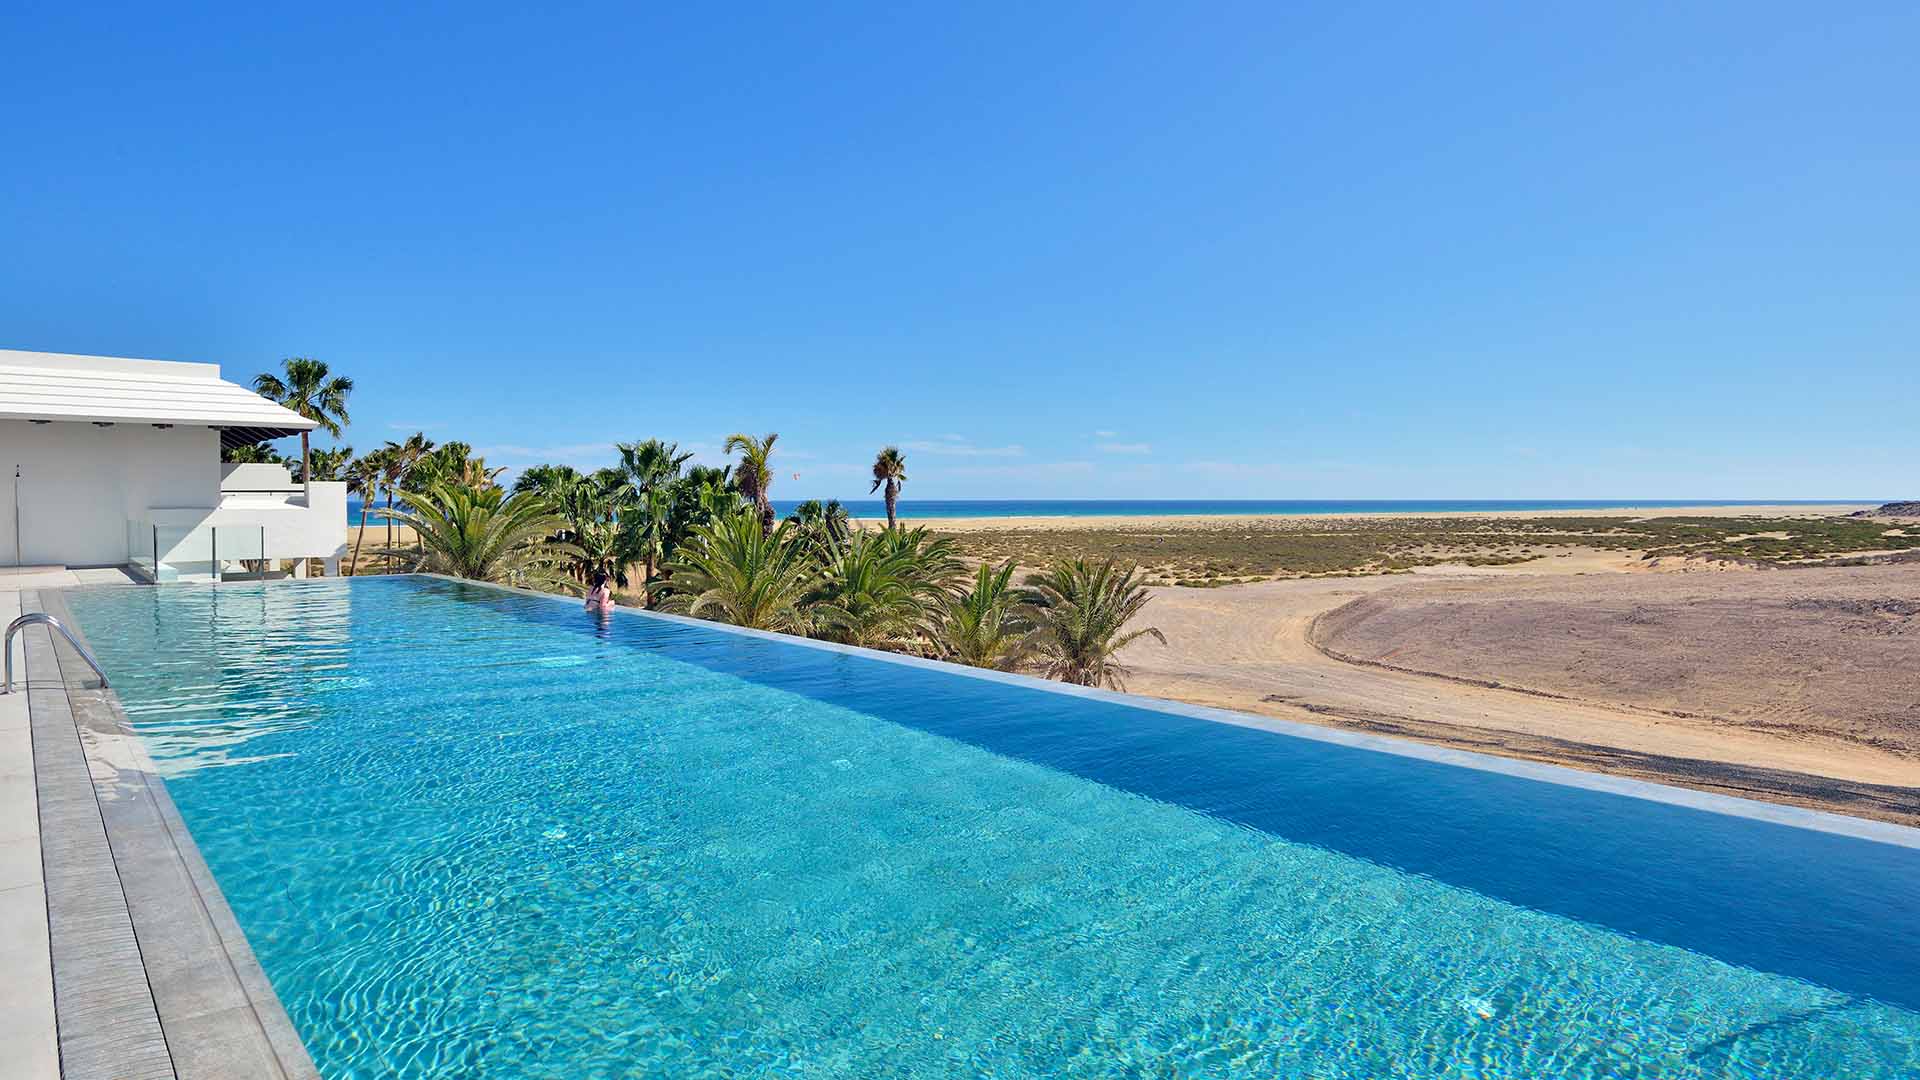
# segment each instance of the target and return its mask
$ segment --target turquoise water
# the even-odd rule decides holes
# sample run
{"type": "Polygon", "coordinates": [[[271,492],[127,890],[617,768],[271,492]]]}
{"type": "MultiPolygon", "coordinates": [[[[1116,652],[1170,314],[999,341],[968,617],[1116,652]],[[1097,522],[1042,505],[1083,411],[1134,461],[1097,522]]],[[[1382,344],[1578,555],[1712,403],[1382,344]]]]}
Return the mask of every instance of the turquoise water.
{"type": "MultiPolygon", "coordinates": [[[[1589,510],[1799,504],[1803,505],[1872,504],[1884,500],[1787,500],[1765,499],[1731,500],[1125,500],[1093,499],[933,500],[904,497],[899,504],[899,514],[915,519],[1024,516],[1056,517],[1201,515],[1209,516],[1244,514],[1277,515],[1380,513],[1415,515],[1432,513],[1589,510]]],[[[841,501],[855,518],[878,519],[886,514],[881,500],[855,498],[841,501]]],[[[357,498],[348,500],[348,522],[358,523],[361,504],[357,498]]],[[[774,500],[775,511],[783,516],[792,512],[797,501],[774,500]]],[[[368,512],[378,511],[383,504],[376,502],[368,512]]]]}
{"type": "Polygon", "coordinates": [[[291,1016],[326,1077],[949,1076],[1885,1078],[1920,1076],[1920,851],[1463,768],[638,616],[596,620],[567,604],[423,578],[74,590],[66,594],[291,1016]]]}

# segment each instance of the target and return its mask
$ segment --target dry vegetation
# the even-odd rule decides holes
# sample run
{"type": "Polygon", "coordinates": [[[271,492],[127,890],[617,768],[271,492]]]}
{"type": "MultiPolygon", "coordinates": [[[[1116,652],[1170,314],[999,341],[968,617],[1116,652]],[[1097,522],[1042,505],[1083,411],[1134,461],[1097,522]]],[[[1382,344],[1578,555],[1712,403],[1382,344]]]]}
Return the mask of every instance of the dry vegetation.
{"type": "Polygon", "coordinates": [[[1488,566],[1515,564],[1573,549],[1639,553],[1648,559],[1676,556],[1785,565],[1864,554],[1920,549],[1920,528],[1906,529],[1881,521],[1854,518],[1670,517],[1641,520],[1606,517],[1479,518],[1443,517],[1359,519],[1268,519],[1033,528],[980,529],[952,533],[965,557],[995,562],[1010,558],[1027,567],[1061,556],[1111,557],[1142,566],[1152,584],[1205,587],[1276,578],[1392,573],[1443,563],[1488,566]]]}

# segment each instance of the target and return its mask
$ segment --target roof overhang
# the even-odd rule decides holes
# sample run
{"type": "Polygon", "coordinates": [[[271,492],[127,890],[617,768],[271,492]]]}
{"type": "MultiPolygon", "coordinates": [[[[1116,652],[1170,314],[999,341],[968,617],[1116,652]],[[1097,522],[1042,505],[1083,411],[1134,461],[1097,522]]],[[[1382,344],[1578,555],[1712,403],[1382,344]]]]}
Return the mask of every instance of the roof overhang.
{"type": "Polygon", "coordinates": [[[0,350],[0,420],[192,426],[220,429],[222,446],[228,448],[312,431],[318,424],[241,386],[221,379],[217,365],[6,350],[0,350]]]}

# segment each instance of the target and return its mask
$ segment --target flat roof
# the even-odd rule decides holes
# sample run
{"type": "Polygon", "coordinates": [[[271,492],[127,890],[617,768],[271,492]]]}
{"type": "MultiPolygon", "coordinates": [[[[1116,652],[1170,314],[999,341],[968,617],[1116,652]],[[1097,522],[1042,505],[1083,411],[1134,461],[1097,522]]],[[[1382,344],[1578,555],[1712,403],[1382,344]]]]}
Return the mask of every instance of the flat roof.
{"type": "Polygon", "coordinates": [[[239,385],[221,379],[218,365],[0,349],[0,420],[14,420],[202,426],[221,429],[223,446],[243,445],[313,430],[318,424],[239,385]]]}

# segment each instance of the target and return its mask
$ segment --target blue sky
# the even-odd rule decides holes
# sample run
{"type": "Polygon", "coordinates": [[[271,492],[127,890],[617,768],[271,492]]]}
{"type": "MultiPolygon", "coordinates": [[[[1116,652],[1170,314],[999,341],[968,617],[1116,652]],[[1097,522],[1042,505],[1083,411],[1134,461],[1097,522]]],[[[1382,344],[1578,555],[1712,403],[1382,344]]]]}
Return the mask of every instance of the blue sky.
{"type": "Polygon", "coordinates": [[[730,430],[782,433],[778,497],[865,495],[865,465],[886,441],[906,448],[910,497],[1846,498],[1920,496],[1920,69],[1915,5],[1382,6],[1176,5],[796,5],[718,10],[575,6],[560,14],[476,2],[406,11],[10,4],[1,15],[0,346],[213,361],[243,380],[287,354],[319,356],[359,380],[349,441],[362,448],[416,429],[475,443],[493,464],[601,463],[612,442],[656,435],[713,451],[730,430]]]}

